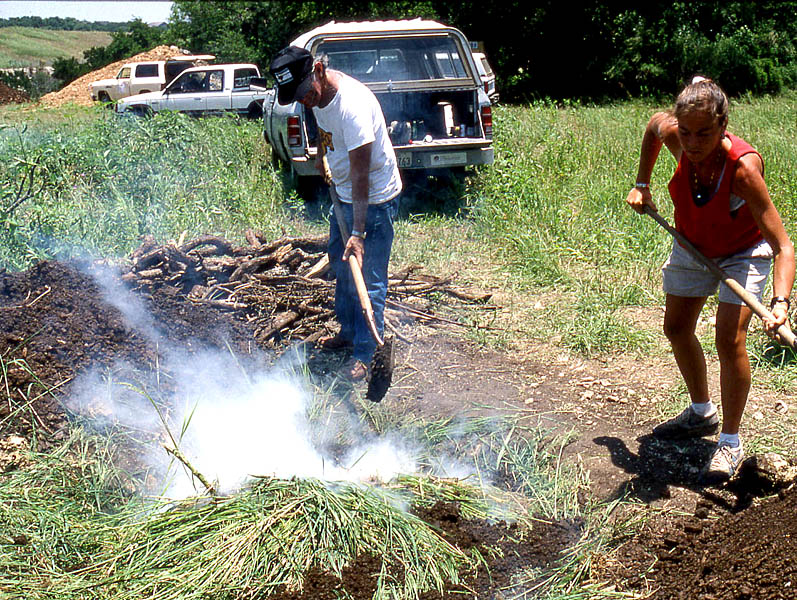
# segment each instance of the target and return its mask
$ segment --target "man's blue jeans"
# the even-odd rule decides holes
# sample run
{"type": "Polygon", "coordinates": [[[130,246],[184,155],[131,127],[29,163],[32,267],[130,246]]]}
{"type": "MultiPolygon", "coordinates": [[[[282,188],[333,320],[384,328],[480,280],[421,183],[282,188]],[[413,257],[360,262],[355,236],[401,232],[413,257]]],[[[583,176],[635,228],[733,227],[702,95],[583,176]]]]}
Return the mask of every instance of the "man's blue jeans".
{"type": "MultiPolygon", "coordinates": [[[[382,336],[384,328],[384,310],[388,284],[388,266],[394,235],[393,223],[398,211],[399,197],[384,203],[368,207],[365,231],[363,275],[373,309],[377,329],[382,336]]],[[[349,265],[342,261],[342,257],[345,243],[341,236],[333,208],[330,212],[330,232],[328,253],[336,278],[335,303],[336,316],[341,326],[340,336],[353,343],[353,357],[367,364],[371,361],[376,345],[365,320],[351,275],[349,265]]],[[[351,203],[341,203],[348,230],[352,228],[353,212],[351,203]]]]}

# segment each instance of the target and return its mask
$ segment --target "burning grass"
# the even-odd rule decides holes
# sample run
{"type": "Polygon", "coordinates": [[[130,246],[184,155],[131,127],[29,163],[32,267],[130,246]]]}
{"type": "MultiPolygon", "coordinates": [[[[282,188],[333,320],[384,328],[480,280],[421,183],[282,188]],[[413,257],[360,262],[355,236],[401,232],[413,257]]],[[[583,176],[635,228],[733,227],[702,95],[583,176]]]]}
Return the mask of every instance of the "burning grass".
{"type": "Polygon", "coordinates": [[[464,583],[485,565],[482,547],[463,549],[446,540],[442,533],[406,509],[410,506],[456,502],[469,518],[495,519],[495,500],[506,494],[486,492],[463,481],[444,481],[425,476],[404,476],[385,487],[347,483],[327,483],[311,479],[259,479],[241,492],[225,497],[179,501],[148,501],[125,493],[125,476],[109,466],[108,446],[77,431],[64,446],[51,455],[35,455],[32,468],[6,474],[0,483],[2,503],[0,590],[27,598],[144,598],[234,598],[257,597],[300,590],[309,572],[320,570],[331,578],[340,577],[346,567],[363,555],[379,559],[373,598],[412,598],[427,590],[441,591],[464,583]]]}
{"type": "MultiPolygon", "coordinates": [[[[211,598],[298,597],[316,577],[338,582],[346,590],[353,571],[367,564],[367,586],[348,598],[415,598],[457,590],[468,595],[491,579],[491,568],[522,548],[533,548],[565,514],[577,519],[580,512],[576,497],[583,480],[558,462],[560,443],[521,426],[515,419],[462,418],[431,421],[401,417],[382,405],[360,413],[363,420],[340,419],[340,411],[352,413],[346,390],[316,387],[315,401],[307,410],[313,422],[331,425],[337,446],[354,442],[372,422],[381,422],[380,437],[411,439],[416,451],[418,472],[399,476],[386,483],[330,481],[308,478],[254,477],[241,490],[221,496],[173,500],[140,494],[154,472],[131,467],[130,453],[146,436],[113,422],[100,435],[82,428],[78,417],[68,438],[50,454],[28,453],[27,466],[0,475],[0,591],[19,598],[211,598]],[[455,456],[474,473],[466,478],[444,478],[433,475],[446,456],[455,456]]],[[[579,536],[580,524],[569,528],[556,527],[563,537],[556,551],[510,565],[517,576],[537,579],[544,568],[558,560],[558,551],[579,536]]],[[[330,438],[320,433],[313,443],[322,444],[330,438]]]]}

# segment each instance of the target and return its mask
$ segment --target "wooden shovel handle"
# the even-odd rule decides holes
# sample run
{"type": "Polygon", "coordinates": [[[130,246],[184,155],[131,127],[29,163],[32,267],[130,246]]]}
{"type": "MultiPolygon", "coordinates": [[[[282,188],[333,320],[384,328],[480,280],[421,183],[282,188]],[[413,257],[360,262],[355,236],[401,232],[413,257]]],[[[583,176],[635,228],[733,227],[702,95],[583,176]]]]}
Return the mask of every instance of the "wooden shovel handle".
{"type": "MultiPolygon", "coordinates": [[[[365,320],[373,338],[379,346],[384,346],[384,340],[377,330],[374,314],[370,299],[359,262],[355,256],[350,255],[347,261],[349,265],[352,276],[365,320]]],[[[333,207],[343,241],[344,247],[350,236],[343,213],[340,201],[337,195],[334,183],[330,183],[330,196],[333,203],[333,207]]],[[[322,158],[326,163],[326,156],[322,158]]]]}
{"type": "MultiPolygon", "coordinates": [[[[774,320],[772,313],[757,298],[731,277],[713,261],[703,255],[694,245],[648,205],[643,205],[644,213],[652,218],[675,238],[694,258],[705,266],[718,277],[758,316],[763,319],[774,320]]],[[[777,334],[785,344],[797,350],[797,339],[786,323],[777,329],[777,334]]]]}

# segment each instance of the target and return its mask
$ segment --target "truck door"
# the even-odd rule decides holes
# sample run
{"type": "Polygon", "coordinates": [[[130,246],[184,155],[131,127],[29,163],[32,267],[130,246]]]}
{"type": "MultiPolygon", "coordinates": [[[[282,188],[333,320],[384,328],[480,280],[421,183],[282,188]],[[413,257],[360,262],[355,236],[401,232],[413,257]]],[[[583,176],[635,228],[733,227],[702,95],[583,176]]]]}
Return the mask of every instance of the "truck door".
{"type": "Polygon", "coordinates": [[[207,101],[208,73],[204,71],[192,71],[183,73],[168,86],[164,94],[164,109],[182,112],[203,112],[206,108],[207,101]]]}
{"type": "Polygon", "coordinates": [[[116,100],[131,95],[130,87],[131,79],[131,67],[128,66],[121,69],[117,75],[117,80],[115,94],[111,99],[116,100]]]}
{"type": "Polygon", "coordinates": [[[225,111],[230,109],[230,95],[225,93],[224,71],[220,69],[214,70],[208,72],[207,81],[207,90],[205,96],[206,105],[205,110],[215,112],[225,111]]]}

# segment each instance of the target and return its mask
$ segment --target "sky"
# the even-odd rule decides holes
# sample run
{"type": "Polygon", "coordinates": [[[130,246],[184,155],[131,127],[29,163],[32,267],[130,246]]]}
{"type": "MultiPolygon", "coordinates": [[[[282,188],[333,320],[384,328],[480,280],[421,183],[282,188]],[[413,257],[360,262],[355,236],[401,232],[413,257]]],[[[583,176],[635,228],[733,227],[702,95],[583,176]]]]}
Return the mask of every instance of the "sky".
{"type": "Polygon", "coordinates": [[[66,1],[30,1],[0,0],[0,18],[6,18],[27,16],[54,17],[71,17],[79,20],[94,21],[126,22],[139,17],[144,23],[165,22],[169,18],[172,2],[168,1],[126,1],[118,0],[114,1],[100,0],[66,1]]]}

